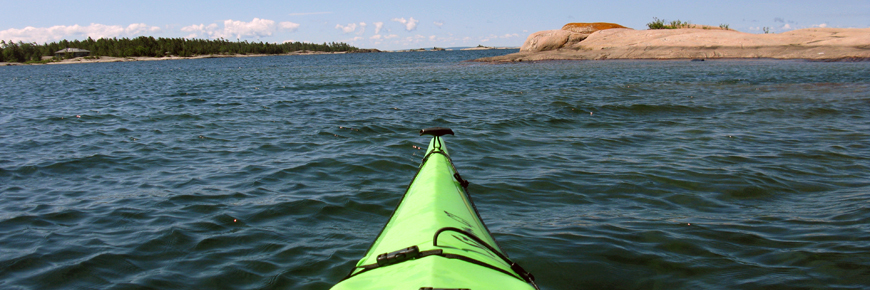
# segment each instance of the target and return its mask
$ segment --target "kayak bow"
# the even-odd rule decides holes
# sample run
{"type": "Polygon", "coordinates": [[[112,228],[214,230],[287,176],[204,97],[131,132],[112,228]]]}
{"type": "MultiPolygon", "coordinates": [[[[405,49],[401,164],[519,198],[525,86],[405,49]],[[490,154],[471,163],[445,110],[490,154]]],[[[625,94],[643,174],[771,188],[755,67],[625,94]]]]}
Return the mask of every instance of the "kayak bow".
{"type": "Polygon", "coordinates": [[[468,183],[457,172],[450,158],[445,144],[441,137],[447,134],[454,135],[453,130],[446,128],[431,128],[421,130],[420,135],[433,135],[418,171],[389,220],[363,257],[346,277],[332,288],[333,290],[350,289],[469,289],[473,290],[490,289],[537,289],[533,276],[511,260],[498,246],[483,222],[466,190],[468,183]]]}

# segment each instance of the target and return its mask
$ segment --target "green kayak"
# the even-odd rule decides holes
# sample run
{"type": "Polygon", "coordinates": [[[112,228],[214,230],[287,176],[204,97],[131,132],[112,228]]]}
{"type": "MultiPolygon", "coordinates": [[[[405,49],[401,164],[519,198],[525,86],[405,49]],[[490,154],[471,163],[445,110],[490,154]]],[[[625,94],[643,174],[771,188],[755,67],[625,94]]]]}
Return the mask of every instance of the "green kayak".
{"type": "Polygon", "coordinates": [[[332,290],[349,289],[469,289],[473,290],[494,289],[537,289],[533,276],[511,260],[498,246],[481,219],[466,189],[468,184],[457,172],[448,154],[447,148],[441,137],[447,134],[453,135],[452,130],[445,128],[430,128],[421,130],[420,134],[433,136],[417,173],[411,182],[399,204],[377,238],[347,277],[334,286],[332,290]]]}

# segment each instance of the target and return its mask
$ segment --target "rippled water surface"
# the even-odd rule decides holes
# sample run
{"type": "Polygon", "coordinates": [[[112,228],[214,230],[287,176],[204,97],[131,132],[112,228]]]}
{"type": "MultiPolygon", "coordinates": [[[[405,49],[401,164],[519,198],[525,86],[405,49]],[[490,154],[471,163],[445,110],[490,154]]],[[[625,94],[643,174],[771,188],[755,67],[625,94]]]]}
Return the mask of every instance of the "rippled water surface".
{"type": "Polygon", "coordinates": [[[797,61],[605,61],[528,63],[497,65],[462,62],[505,51],[298,56],[13,67],[0,67],[0,289],[146,288],[155,289],[326,289],[341,279],[359,259],[388,218],[419,164],[427,138],[415,134],[421,127],[451,127],[458,134],[447,138],[456,166],[467,180],[481,215],[504,250],[537,277],[541,289],[734,289],[869,288],[870,280],[870,63],[820,63],[797,61]]]}

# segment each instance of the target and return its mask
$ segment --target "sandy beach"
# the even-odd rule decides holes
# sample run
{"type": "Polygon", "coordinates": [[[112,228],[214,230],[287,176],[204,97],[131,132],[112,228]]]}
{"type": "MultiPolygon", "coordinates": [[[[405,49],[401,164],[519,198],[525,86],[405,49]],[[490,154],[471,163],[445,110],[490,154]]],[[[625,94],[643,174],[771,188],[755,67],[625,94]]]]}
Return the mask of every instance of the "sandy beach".
{"type": "Polygon", "coordinates": [[[777,34],[754,34],[722,29],[699,29],[695,28],[679,29],[637,30],[620,28],[593,31],[585,39],[571,43],[569,36],[561,47],[550,49],[536,50],[527,48],[533,37],[529,37],[523,49],[518,53],[474,60],[484,62],[510,62],[554,60],[651,59],[738,59],[757,58],[821,60],[825,61],[848,60],[870,60],[870,28],[812,28],[796,30],[777,34]]]}

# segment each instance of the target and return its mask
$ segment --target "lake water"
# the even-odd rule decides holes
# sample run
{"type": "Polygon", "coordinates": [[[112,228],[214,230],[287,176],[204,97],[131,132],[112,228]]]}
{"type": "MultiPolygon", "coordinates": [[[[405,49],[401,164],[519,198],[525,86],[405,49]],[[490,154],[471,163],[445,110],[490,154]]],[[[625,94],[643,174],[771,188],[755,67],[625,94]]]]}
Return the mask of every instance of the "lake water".
{"type": "Polygon", "coordinates": [[[508,51],[457,51],[338,55],[291,56],[13,67],[0,67],[0,289],[327,289],[340,280],[364,253],[393,210],[421,160],[428,138],[416,134],[421,127],[448,126],[457,133],[445,139],[485,222],[505,252],[535,275],[542,289],[870,289],[870,62],[847,63],[759,60],[725,61],[563,61],[493,65],[463,61],[508,51]]]}

